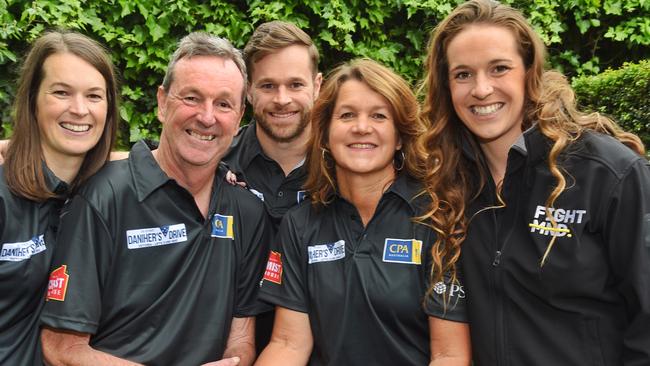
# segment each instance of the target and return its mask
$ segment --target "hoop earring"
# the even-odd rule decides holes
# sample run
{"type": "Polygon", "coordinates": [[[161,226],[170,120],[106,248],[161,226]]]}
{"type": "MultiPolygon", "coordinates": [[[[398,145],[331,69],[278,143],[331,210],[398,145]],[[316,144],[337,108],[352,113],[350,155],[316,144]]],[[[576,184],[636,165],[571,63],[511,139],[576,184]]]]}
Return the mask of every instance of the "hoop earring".
{"type": "Polygon", "coordinates": [[[397,171],[401,171],[404,167],[406,158],[404,153],[402,149],[398,150],[400,154],[395,156],[393,162],[394,167],[397,171]]]}
{"type": "Polygon", "coordinates": [[[329,153],[331,156],[331,153],[325,148],[321,148],[321,155],[323,163],[323,166],[327,169],[332,169],[334,165],[332,164],[328,164],[328,159],[326,155],[326,153],[329,153]]]}

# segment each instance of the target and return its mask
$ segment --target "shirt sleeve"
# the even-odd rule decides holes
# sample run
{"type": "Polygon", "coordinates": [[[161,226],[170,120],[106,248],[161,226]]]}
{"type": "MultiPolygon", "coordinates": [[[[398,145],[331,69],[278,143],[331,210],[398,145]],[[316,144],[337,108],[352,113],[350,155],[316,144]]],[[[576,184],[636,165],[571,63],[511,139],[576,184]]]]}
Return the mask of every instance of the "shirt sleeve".
{"type": "Polygon", "coordinates": [[[650,204],[650,163],[644,159],[640,159],[637,163],[633,164],[612,191],[606,207],[600,221],[603,226],[603,235],[612,265],[612,270],[617,281],[619,290],[624,299],[628,322],[624,336],[623,365],[650,365],[650,204]]]}
{"type": "Polygon", "coordinates": [[[51,327],[91,334],[96,332],[101,314],[102,294],[102,285],[106,279],[110,264],[112,239],[103,220],[85,199],[77,194],[72,200],[68,208],[63,211],[57,240],[57,245],[52,263],[46,303],[41,318],[41,324],[51,327]]]}
{"type": "Polygon", "coordinates": [[[447,320],[468,323],[466,311],[466,295],[463,283],[463,276],[461,266],[457,264],[456,280],[452,282],[450,273],[444,274],[443,280],[433,284],[432,288],[429,289],[425,297],[424,306],[425,313],[430,316],[447,320]]]}
{"type": "Polygon", "coordinates": [[[272,242],[265,271],[260,294],[261,299],[278,306],[304,313],[308,312],[308,303],[306,287],[306,259],[301,248],[300,236],[289,212],[282,220],[276,239],[272,242]]]}
{"type": "MultiPolygon", "coordinates": [[[[272,236],[271,226],[267,215],[261,206],[254,210],[246,210],[245,216],[242,220],[242,255],[239,264],[237,280],[237,293],[236,302],[233,315],[236,317],[250,317],[271,310],[268,304],[259,301],[259,289],[264,266],[266,262],[266,255],[272,236]]],[[[257,203],[257,199],[251,198],[253,200],[257,203]]]]}

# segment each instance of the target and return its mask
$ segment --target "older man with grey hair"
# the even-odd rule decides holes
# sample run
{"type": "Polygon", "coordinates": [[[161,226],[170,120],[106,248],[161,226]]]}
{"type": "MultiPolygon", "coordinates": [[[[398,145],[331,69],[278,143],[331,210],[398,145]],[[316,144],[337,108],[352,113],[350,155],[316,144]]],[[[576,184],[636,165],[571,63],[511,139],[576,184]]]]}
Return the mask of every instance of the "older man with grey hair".
{"type": "Polygon", "coordinates": [[[254,316],[265,309],[257,301],[257,290],[266,256],[270,233],[265,212],[260,201],[244,189],[223,183],[226,170],[219,162],[230,145],[243,113],[246,90],[246,70],[240,54],[227,40],[201,33],[193,33],[182,39],[169,65],[163,84],[158,91],[158,117],[163,126],[158,149],[152,152],[141,142],[134,146],[127,160],[111,162],[88,182],[72,200],[63,214],[42,323],[42,339],[45,358],[51,365],[204,365],[250,365],[254,358],[254,316]]]}

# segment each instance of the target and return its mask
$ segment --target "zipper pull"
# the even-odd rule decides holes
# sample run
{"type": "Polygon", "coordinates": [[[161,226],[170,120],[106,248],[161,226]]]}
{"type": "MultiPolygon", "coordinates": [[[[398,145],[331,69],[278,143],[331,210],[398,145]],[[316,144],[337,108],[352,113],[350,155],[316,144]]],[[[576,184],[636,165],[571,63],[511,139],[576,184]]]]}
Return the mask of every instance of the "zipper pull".
{"type": "Polygon", "coordinates": [[[493,259],[492,265],[495,267],[499,266],[500,263],[501,251],[497,250],[495,254],[494,261],[493,259]]]}

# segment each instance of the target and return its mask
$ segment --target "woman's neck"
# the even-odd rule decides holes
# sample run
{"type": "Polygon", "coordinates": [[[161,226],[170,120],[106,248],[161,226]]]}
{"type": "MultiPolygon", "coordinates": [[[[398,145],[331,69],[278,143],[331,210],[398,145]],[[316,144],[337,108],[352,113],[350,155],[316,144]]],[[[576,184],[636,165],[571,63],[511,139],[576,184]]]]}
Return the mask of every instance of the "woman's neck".
{"type": "Polygon", "coordinates": [[[340,174],[337,171],[337,182],[340,195],[354,205],[361,217],[362,222],[365,227],[373,216],[380,200],[383,194],[395,179],[396,175],[394,170],[391,165],[389,172],[384,171],[375,173],[365,174],[340,174]]]}
{"type": "Polygon", "coordinates": [[[63,156],[55,154],[51,152],[44,151],[44,158],[47,166],[54,174],[57,178],[69,184],[71,184],[77,176],[86,155],[74,156],[63,156]]]}

